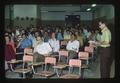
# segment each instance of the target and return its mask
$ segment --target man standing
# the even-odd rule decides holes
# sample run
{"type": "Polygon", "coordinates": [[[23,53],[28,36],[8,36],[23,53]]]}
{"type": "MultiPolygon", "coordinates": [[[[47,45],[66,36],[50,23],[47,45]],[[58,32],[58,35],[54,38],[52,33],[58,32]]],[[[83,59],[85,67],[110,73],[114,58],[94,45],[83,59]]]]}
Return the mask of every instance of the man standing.
{"type": "Polygon", "coordinates": [[[110,46],[111,48],[110,42],[111,44],[111,33],[107,26],[106,25],[104,21],[99,21],[99,28],[100,28],[102,33],[100,41],[99,40],[98,44],[100,47],[100,70],[101,78],[110,78],[110,72],[112,61],[112,57],[110,51],[111,53],[110,46]]]}

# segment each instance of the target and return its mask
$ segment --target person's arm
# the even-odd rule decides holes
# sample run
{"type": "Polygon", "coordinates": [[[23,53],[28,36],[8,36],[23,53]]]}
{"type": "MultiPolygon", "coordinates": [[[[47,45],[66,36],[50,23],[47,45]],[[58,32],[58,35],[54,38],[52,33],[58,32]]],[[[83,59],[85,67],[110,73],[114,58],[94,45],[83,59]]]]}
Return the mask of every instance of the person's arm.
{"type": "Polygon", "coordinates": [[[69,41],[66,47],[67,50],[70,50],[70,41],[69,41]]]}
{"type": "Polygon", "coordinates": [[[75,51],[78,52],[79,50],[80,45],[79,41],[77,41],[73,44],[75,45],[71,48],[75,51]]]}
{"type": "Polygon", "coordinates": [[[16,48],[20,48],[19,47],[21,44],[22,40],[20,40],[16,48]]]}
{"type": "Polygon", "coordinates": [[[106,45],[110,44],[111,40],[111,33],[109,32],[104,32],[103,35],[104,38],[102,38],[103,40],[97,42],[97,45],[106,45]]]}
{"type": "Polygon", "coordinates": [[[59,51],[60,47],[59,41],[56,41],[56,42],[55,46],[54,51],[57,52],[59,51]]]}

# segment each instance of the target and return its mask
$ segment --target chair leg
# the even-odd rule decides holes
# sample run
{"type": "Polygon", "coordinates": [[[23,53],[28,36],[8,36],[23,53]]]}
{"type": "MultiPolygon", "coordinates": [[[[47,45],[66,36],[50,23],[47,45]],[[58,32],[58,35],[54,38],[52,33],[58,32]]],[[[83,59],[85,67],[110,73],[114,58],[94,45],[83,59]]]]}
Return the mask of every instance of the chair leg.
{"type": "Polygon", "coordinates": [[[84,78],[84,68],[82,68],[81,71],[81,78],[84,78]]]}
{"type": "Polygon", "coordinates": [[[67,65],[69,62],[69,60],[67,56],[67,65]]]}
{"type": "Polygon", "coordinates": [[[57,67],[55,70],[58,78],[59,76],[60,78],[57,67]]]}
{"type": "Polygon", "coordinates": [[[45,64],[42,64],[42,70],[44,70],[44,66],[43,65],[45,64]]]}
{"type": "Polygon", "coordinates": [[[54,67],[54,73],[56,69],[54,67]]]}
{"type": "Polygon", "coordinates": [[[59,57],[58,62],[60,62],[60,54],[59,57]]]}
{"type": "Polygon", "coordinates": [[[14,70],[12,66],[12,64],[10,64],[10,67],[13,73],[14,70]]]}
{"type": "Polygon", "coordinates": [[[48,70],[46,69],[47,65],[45,63],[45,71],[48,70]]]}
{"type": "Polygon", "coordinates": [[[23,73],[23,78],[25,78],[25,73],[23,73]]]}
{"type": "Polygon", "coordinates": [[[63,73],[63,70],[61,69],[60,68],[61,73],[60,71],[60,75],[64,74],[63,73]]]}
{"type": "Polygon", "coordinates": [[[35,75],[35,71],[33,65],[32,68],[33,72],[35,75]]]}
{"type": "Polygon", "coordinates": [[[87,66],[89,64],[88,59],[86,63],[87,63],[87,66]]]}
{"type": "Polygon", "coordinates": [[[69,67],[69,75],[71,72],[71,67],[69,67]]]}

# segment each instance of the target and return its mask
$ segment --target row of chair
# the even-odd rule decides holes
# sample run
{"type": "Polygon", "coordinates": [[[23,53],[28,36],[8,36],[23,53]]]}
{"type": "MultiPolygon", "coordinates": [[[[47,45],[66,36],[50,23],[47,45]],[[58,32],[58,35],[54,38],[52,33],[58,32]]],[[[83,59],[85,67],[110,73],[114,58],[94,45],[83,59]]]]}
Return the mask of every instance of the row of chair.
{"type": "MultiPolygon", "coordinates": [[[[25,48],[24,50],[24,54],[23,59],[22,61],[20,60],[13,60],[8,62],[8,63],[13,64],[17,63],[22,62],[23,62],[23,67],[18,69],[13,70],[13,72],[20,73],[24,74],[23,75],[23,78],[25,78],[25,74],[31,72],[33,72],[33,77],[37,75],[38,77],[38,75],[46,77],[49,77],[55,74],[56,73],[59,78],[80,78],[80,73],[81,69],[87,68],[87,67],[89,63],[89,58],[90,58],[89,54],[92,55],[91,59],[93,56],[94,47],[90,46],[87,47],[86,46],[83,52],[79,52],[78,55],[79,58],[77,59],[72,59],[68,60],[69,54],[68,56],[68,51],[59,51],[59,57],[58,62],[56,62],[56,58],[55,57],[47,56],[45,57],[45,61],[43,62],[37,63],[33,63],[33,50],[29,48],[25,48]],[[66,75],[60,76],[59,72],[58,71],[60,68],[61,70],[67,67],[69,67],[69,73],[66,75]],[[70,74],[71,71],[71,67],[79,67],[79,75],[76,75],[70,74]],[[44,65],[44,71],[40,72],[35,72],[35,66],[40,66],[38,65],[42,65],[42,68],[44,65]],[[48,72],[46,68],[47,66],[47,64],[52,64],[54,69],[54,72],[48,72]],[[64,64],[60,63],[61,57],[62,56],[63,56],[67,58],[67,63],[70,63],[68,64],[64,64]],[[25,63],[29,63],[27,62],[31,63],[30,64],[28,68],[25,68],[25,63]],[[86,64],[84,66],[82,63],[83,60],[86,60],[86,64]]],[[[11,67],[12,69],[12,64],[11,67]]]]}

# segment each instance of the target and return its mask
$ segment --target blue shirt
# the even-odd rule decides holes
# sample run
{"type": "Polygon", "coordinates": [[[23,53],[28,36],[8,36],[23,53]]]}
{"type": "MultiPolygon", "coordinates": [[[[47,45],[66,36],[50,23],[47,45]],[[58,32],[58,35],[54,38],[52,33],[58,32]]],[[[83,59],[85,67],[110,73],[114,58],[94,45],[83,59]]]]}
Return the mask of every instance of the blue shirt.
{"type": "Polygon", "coordinates": [[[32,46],[32,40],[28,38],[25,38],[21,43],[19,48],[23,49],[28,47],[31,46],[32,46]]]}
{"type": "Polygon", "coordinates": [[[36,39],[33,35],[29,34],[28,38],[32,41],[32,47],[35,47],[36,39]]]}
{"type": "Polygon", "coordinates": [[[57,36],[57,40],[63,40],[63,37],[61,33],[58,33],[57,36]]]}

